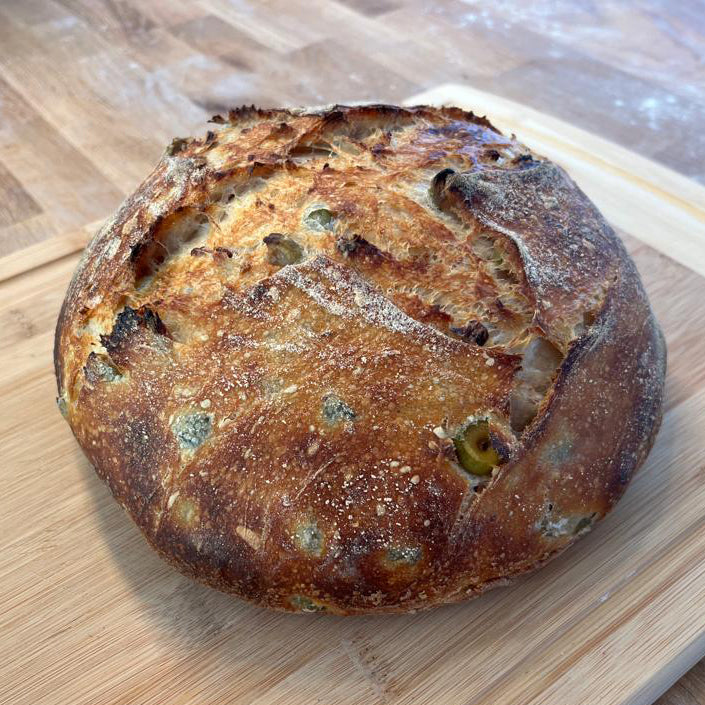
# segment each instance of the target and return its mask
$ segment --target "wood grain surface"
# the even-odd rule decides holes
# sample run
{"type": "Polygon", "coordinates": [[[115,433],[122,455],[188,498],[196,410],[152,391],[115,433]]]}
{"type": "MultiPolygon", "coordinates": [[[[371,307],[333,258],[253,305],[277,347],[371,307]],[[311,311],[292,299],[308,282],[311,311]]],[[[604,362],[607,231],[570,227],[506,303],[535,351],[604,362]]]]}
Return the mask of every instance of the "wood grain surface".
{"type": "MultiPolygon", "coordinates": [[[[7,406],[0,420],[3,445],[0,586],[5,606],[0,622],[0,703],[184,702],[314,702],[593,703],[650,702],[704,653],[703,556],[703,363],[703,215],[705,172],[705,5],[701,2],[496,2],[396,0],[145,0],[3,0],[0,4],[0,257],[0,317],[0,383],[7,406]],[[542,573],[471,604],[419,617],[312,622],[262,613],[189,583],[154,559],[90,470],[49,402],[54,392],[48,363],[54,319],[79,249],[98,224],[146,174],[172,136],[200,132],[208,115],[241,103],[290,105],[376,99],[394,101],[449,81],[468,82],[481,92],[442,87],[433,99],[467,101],[567,167],[625,236],[669,338],[668,413],[654,453],[617,512],[572,553],[542,573]]],[[[661,705],[701,705],[705,700],[705,662],[700,663],[657,702],[661,705]]]]}

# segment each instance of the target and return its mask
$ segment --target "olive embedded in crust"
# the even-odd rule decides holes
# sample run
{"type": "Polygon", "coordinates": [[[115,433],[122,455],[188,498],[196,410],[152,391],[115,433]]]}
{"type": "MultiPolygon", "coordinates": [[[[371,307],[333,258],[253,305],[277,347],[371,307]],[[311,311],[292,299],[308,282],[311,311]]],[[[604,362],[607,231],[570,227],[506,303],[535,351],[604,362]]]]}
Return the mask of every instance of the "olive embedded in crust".
{"type": "Polygon", "coordinates": [[[500,464],[501,460],[491,441],[488,422],[484,420],[472,423],[453,439],[457,455],[461,466],[470,473],[477,475],[489,475],[493,468],[500,464]]]}
{"type": "Polygon", "coordinates": [[[320,207],[312,210],[305,216],[305,223],[311,228],[315,230],[329,230],[333,229],[334,216],[328,208],[320,207]]]}
{"type": "Polygon", "coordinates": [[[301,261],[303,257],[303,251],[300,245],[294,240],[279,233],[271,233],[262,240],[267,247],[267,259],[269,263],[279,266],[295,264],[301,261]]]}

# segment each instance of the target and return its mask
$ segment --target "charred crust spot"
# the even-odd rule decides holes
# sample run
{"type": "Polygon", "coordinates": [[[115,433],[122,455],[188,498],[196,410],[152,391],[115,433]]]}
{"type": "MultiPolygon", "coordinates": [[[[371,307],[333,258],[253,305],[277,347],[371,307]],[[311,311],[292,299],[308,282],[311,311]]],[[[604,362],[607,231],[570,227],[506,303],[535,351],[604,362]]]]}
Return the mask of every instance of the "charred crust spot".
{"type": "Polygon", "coordinates": [[[157,312],[146,306],[136,309],[126,306],[117,316],[111,334],[101,336],[101,343],[110,354],[120,350],[127,344],[131,336],[141,327],[161,336],[168,336],[167,330],[157,312]]]}
{"type": "Polygon", "coordinates": [[[190,253],[191,256],[199,257],[211,254],[211,249],[204,247],[196,247],[191,250],[190,253]]]}
{"type": "Polygon", "coordinates": [[[221,115],[217,114],[211,117],[208,121],[209,123],[220,124],[226,124],[227,121],[221,116],[221,115]]]}
{"type": "Polygon", "coordinates": [[[277,114],[277,111],[264,110],[258,108],[253,104],[249,105],[243,105],[237,108],[228,110],[228,122],[235,123],[242,119],[243,120],[249,120],[255,118],[268,118],[277,114]]]}
{"type": "Polygon", "coordinates": [[[384,255],[381,250],[358,234],[349,235],[345,234],[337,238],[336,243],[336,247],[339,252],[345,256],[350,257],[363,257],[373,259],[382,259],[384,255]]]}
{"type": "Polygon", "coordinates": [[[487,158],[493,161],[497,161],[499,160],[501,155],[499,151],[495,149],[489,149],[486,153],[487,158]]]}
{"type": "Polygon", "coordinates": [[[460,327],[451,327],[450,331],[454,334],[469,342],[473,342],[481,347],[487,342],[489,335],[487,328],[480,322],[476,320],[470,320],[467,325],[460,327]]]}
{"type": "Polygon", "coordinates": [[[188,143],[188,138],[174,138],[170,144],[167,147],[165,152],[167,156],[174,156],[183,151],[187,147],[188,143]]]}
{"type": "Polygon", "coordinates": [[[137,310],[137,314],[140,316],[144,326],[153,332],[163,336],[167,336],[167,330],[164,324],[160,318],[157,312],[148,307],[144,306],[137,310]]]}
{"type": "Polygon", "coordinates": [[[214,256],[224,258],[233,258],[233,251],[228,248],[219,246],[215,248],[214,252],[214,256]]]}
{"type": "Polygon", "coordinates": [[[535,160],[534,160],[531,154],[521,154],[514,158],[511,163],[516,166],[522,167],[533,166],[539,163],[535,160]]]}

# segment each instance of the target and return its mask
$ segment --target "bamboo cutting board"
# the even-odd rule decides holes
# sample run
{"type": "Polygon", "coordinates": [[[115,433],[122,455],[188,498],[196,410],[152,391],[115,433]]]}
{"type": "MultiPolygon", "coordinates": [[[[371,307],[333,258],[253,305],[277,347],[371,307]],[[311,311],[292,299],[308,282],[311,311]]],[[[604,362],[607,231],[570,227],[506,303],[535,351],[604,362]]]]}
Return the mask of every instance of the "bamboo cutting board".
{"type": "Polygon", "coordinates": [[[565,166],[623,236],[641,272],[670,349],[665,418],[652,454],[615,511],[584,540],[539,572],[472,602],[415,615],[356,618],[271,614],[200,586],[177,574],[156,557],[92,471],[55,408],[50,354],[56,314],[89,228],[0,261],[0,393],[2,397],[0,475],[0,655],[0,702],[15,705],[129,703],[290,705],[403,703],[417,705],[553,705],[650,703],[705,653],[705,188],[602,139],[505,100],[457,86],[444,86],[409,102],[452,102],[490,115],[500,128],[515,132],[530,146],[565,166]]]}

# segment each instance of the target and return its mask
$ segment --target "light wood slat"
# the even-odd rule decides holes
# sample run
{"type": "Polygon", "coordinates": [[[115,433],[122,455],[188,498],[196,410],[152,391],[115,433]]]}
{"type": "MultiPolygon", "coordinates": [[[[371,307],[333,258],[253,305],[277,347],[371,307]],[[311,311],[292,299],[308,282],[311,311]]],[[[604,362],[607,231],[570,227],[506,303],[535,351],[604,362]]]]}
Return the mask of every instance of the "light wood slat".
{"type": "MultiPolygon", "coordinates": [[[[639,206],[655,198],[642,179],[661,185],[651,162],[622,190],[618,175],[623,153],[615,150],[617,172],[601,184],[605,145],[617,143],[705,183],[705,72],[703,66],[705,7],[702,2],[679,3],[576,0],[566,4],[407,0],[294,0],[3,0],[0,9],[0,160],[6,172],[0,179],[0,198],[17,195],[16,183],[41,209],[31,216],[25,200],[7,202],[0,238],[0,255],[19,251],[16,259],[0,258],[0,288],[26,286],[1,314],[0,349],[7,351],[2,371],[5,395],[47,413],[53,391],[46,378],[57,291],[68,280],[78,250],[97,223],[147,173],[170,137],[202,131],[205,117],[237,104],[289,105],[377,99],[392,102],[443,82],[471,82],[478,89],[539,109],[544,128],[552,114],[612,141],[588,144],[603,159],[600,164],[583,163],[584,144],[567,145],[564,162],[605,210],[614,211],[630,234],[644,219],[639,206]],[[46,359],[47,366],[29,372],[20,360],[46,359]],[[39,270],[44,278],[31,289],[39,270]]],[[[99,694],[80,679],[80,663],[95,650],[93,678],[101,679],[100,656],[109,664],[112,644],[91,615],[91,627],[76,644],[73,694],[82,702],[164,702],[158,683],[166,672],[179,691],[170,702],[213,701],[228,690],[235,651],[227,639],[194,650],[195,637],[158,641],[147,617],[136,652],[152,655],[147,667],[128,669],[130,681],[114,671],[99,694]],[[177,647],[184,659],[162,651],[177,647]]],[[[626,235],[668,337],[672,359],[666,400],[669,413],[689,402],[705,384],[703,278],[626,235]]],[[[384,648],[365,656],[369,641],[352,629],[346,646],[335,644],[320,657],[255,681],[245,700],[289,702],[293,686],[310,702],[318,698],[322,681],[329,703],[343,700],[348,686],[362,699],[396,701],[406,692],[388,672],[384,648]]],[[[70,436],[48,450],[43,426],[30,427],[44,442],[27,452],[27,413],[4,417],[3,434],[7,434],[0,474],[38,463],[46,475],[75,461],[70,436]]],[[[680,261],[690,265],[691,253],[681,236],[699,232],[692,213],[680,215],[678,204],[641,226],[648,241],[668,251],[672,228],[677,234],[680,261]]],[[[705,661],[659,701],[660,705],[701,705],[705,700],[705,661]]],[[[23,494],[19,483],[17,499],[0,498],[3,511],[11,504],[16,529],[27,528],[26,508],[31,506],[37,536],[46,533],[42,501],[23,494]]],[[[65,664],[47,655],[64,633],[39,642],[48,698],[72,695],[55,680],[65,664]]],[[[23,561],[17,569],[19,592],[37,574],[49,590],[55,577],[23,561]]],[[[668,179],[667,191],[702,209],[702,191],[668,179]]],[[[55,540],[25,544],[26,554],[40,563],[55,540]]],[[[654,680],[660,689],[690,659],[687,651],[674,661],[677,670],[654,680]]],[[[37,637],[42,612],[28,621],[28,636],[37,637]]],[[[118,511],[115,527],[104,540],[126,528],[118,511]]],[[[116,598],[121,626],[126,619],[120,594],[116,598]]],[[[0,652],[5,647],[12,630],[0,632],[0,652]]],[[[150,612],[139,601],[133,604],[135,616],[150,612]]],[[[607,683],[606,665],[591,665],[607,683]]],[[[57,628],[51,612],[44,635],[57,628]]],[[[540,135],[549,151],[556,136],[540,135]]],[[[136,549],[127,542],[114,555],[136,549]]],[[[168,580],[158,571],[147,580],[168,580]]],[[[27,666],[19,680],[34,677],[27,666]]],[[[119,644],[135,649],[130,637],[119,644]]],[[[403,655],[416,647],[402,643],[403,655]]],[[[254,655],[249,667],[262,668],[254,655]]],[[[703,262],[699,245],[694,262],[703,262]]],[[[170,613],[159,625],[172,624],[170,613]]],[[[440,619],[431,631],[444,629],[440,619]]],[[[53,605],[67,604],[57,595],[53,605]]]]}

